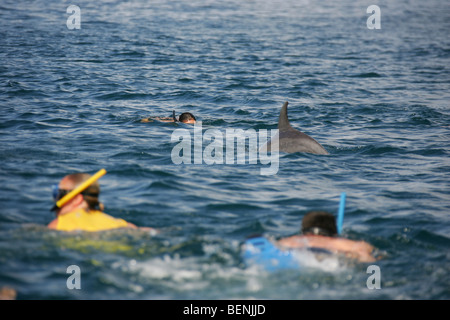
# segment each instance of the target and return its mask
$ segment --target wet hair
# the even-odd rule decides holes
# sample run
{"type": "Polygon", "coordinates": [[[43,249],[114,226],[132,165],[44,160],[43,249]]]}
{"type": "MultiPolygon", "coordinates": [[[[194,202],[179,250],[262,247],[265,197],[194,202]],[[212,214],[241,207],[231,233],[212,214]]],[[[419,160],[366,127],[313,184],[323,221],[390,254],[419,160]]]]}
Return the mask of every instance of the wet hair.
{"type": "Polygon", "coordinates": [[[303,217],[301,231],[304,235],[310,234],[328,236],[332,237],[337,235],[337,230],[335,218],[332,214],[324,211],[310,211],[303,217]]]}
{"type": "Polygon", "coordinates": [[[191,113],[187,112],[183,113],[179,116],[179,122],[183,122],[185,121],[192,120],[196,121],[196,120],[195,116],[191,113]]]}
{"type": "MultiPolygon", "coordinates": [[[[89,187],[84,190],[81,194],[88,205],[89,210],[97,210],[102,207],[99,201],[100,187],[98,181],[94,181],[89,187]]],[[[91,175],[86,173],[74,173],[76,174],[71,174],[66,177],[75,185],[73,189],[91,177],[91,175]]]]}

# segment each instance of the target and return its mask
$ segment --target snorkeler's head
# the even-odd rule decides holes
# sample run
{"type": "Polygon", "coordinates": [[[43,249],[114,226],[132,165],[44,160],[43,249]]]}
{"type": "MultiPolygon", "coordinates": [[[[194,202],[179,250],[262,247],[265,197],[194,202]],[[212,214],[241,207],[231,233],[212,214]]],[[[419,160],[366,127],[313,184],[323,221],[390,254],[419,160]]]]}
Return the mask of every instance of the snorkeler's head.
{"type": "Polygon", "coordinates": [[[188,123],[194,123],[196,122],[196,118],[195,117],[192,113],[187,112],[183,112],[179,117],[179,122],[188,123]]]}
{"type": "MultiPolygon", "coordinates": [[[[76,173],[74,174],[70,174],[64,177],[61,181],[59,185],[55,185],[53,191],[53,197],[56,202],[62,198],[91,177],[91,175],[84,173],[76,173]]],[[[95,181],[80,193],[83,197],[87,205],[90,210],[94,210],[102,206],[99,201],[100,187],[98,181],[95,181]]],[[[58,207],[56,205],[50,210],[54,211],[58,211],[58,207]]]]}
{"type": "Polygon", "coordinates": [[[302,221],[302,225],[301,230],[303,234],[308,235],[312,234],[315,235],[319,235],[332,237],[337,235],[337,230],[335,218],[332,214],[324,211],[312,211],[307,213],[304,217],[302,221]]]}

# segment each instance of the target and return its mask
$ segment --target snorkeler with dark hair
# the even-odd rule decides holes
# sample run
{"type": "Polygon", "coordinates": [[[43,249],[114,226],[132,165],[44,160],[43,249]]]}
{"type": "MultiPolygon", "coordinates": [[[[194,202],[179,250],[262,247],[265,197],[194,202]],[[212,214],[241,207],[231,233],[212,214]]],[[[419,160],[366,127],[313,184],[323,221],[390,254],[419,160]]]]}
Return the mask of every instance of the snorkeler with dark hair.
{"type": "Polygon", "coordinates": [[[305,215],[302,221],[301,234],[285,238],[278,241],[278,245],[283,248],[287,248],[291,249],[298,248],[318,248],[325,249],[331,252],[345,254],[347,257],[355,259],[361,262],[372,262],[376,260],[372,254],[374,247],[364,241],[356,241],[339,237],[334,217],[332,214],[322,211],[311,211],[305,215]]]}
{"type": "Polygon", "coordinates": [[[192,113],[186,112],[184,113],[182,113],[179,117],[179,122],[188,123],[194,123],[196,122],[196,118],[195,117],[192,113]]]}

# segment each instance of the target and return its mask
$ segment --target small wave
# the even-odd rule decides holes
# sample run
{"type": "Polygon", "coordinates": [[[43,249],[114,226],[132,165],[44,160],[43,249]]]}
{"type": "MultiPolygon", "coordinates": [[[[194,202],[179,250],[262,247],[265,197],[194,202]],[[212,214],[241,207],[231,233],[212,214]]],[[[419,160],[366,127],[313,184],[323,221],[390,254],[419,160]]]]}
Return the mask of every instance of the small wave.
{"type": "Polygon", "coordinates": [[[360,146],[356,147],[356,149],[359,154],[366,155],[372,155],[377,156],[384,155],[401,153],[405,152],[404,148],[392,146],[390,145],[369,145],[365,146],[360,146]]]}
{"type": "Polygon", "coordinates": [[[134,57],[140,57],[138,58],[144,57],[147,55],[143,52],[138,51],[134,50],[124,50],[126,51],[117,52],[113,53],[113,56],[117,56],[134,57]]]}
{"type": "Polygon", "coordinates": [[[205,208],[205,209],[216,212],[225,211],[234,213],[241,212],[248,212],[256,210],[262,210],[263,208],[259,206],[249,204],[245,203],[221,203],[219,204],[208,204],[205,208]]]}
{"type": "Polygon", "coordinates": [[[381,77],[383,76],[378,73],[374,72],[370,72],[366,73],[362,73],[354,75],[349,76],[351,77],[356,78],[376,78],[381,77]]]}
{"type": "Polygon", "coordinates": [[[101,100],[109,100],[113,101],[118,100],[137,100],[153,98],[154,96],[153,94],[149,93],[139,93],[123,91],[117,91],[115,92],[97,95],[95,98],[101,100]]]}

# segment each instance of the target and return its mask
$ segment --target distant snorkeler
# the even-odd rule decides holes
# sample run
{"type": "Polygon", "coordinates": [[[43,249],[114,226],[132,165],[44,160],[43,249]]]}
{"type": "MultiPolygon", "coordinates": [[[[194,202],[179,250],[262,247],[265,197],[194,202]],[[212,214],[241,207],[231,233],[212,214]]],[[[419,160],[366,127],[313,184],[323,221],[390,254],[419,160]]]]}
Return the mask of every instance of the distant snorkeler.
{"type": "Polygon", "coordinates": [[[151,122],[155,120],[157,121],[164,122],[178,122],[190,124],[195,124],[196,120],[195,116],[192,113],[188,112],[181,113],[177,120],[177,118],[174,109],[172,117],[153,117],[142,119],[141,122],[151,122]]]}
{"type": "Polygon", "coordinates": [[[372,262],[376,260],[372,254],[374,247],[364,241],[356,241],[339,237],[338,236],[335,219],[333,215],[324,211],[311,211],[306,214],[302,220],[301,235],[296,235],[282,239],[277,242],[279,246],[286,249],[303,248],[319,248],[327,250],[333,253],[341,253],[348,257],[356,260],[360,262],[372,262]]]}

